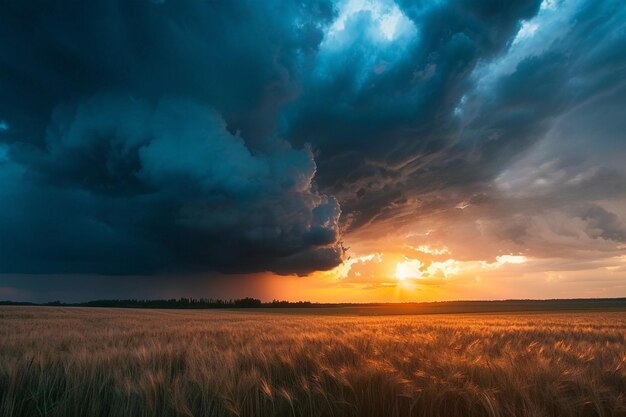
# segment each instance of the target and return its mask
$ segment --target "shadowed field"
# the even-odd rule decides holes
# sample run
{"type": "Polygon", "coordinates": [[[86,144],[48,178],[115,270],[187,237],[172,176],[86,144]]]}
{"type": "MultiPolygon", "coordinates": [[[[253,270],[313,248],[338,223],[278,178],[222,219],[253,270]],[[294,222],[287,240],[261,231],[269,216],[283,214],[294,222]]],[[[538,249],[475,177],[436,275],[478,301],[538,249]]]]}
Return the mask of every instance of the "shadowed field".
{"type": "Polygon", "coordinates": [[[20,307],[0,307],[0,416],[368,416],[377,417],[410,416],[626,416],[626,312],[608,312],[393,316],[372,316],[364,317],[210,311],[181,311],[20,307]]]}

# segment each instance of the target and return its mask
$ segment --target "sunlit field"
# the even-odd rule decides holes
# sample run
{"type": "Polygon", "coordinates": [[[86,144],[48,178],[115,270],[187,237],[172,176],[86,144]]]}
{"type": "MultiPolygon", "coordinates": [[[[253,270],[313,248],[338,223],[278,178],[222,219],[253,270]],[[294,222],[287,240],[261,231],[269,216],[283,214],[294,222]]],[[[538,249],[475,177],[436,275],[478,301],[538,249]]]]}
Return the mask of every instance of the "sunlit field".
{"type": "Polygon", "coordinates": [[[384,417],[403,416],[626,416],[626,312],[534,313],[398,316],[337,316],[287,313],[56,308],[30,307],[6,307],[0,309],[0,416],[361,416],[384,417]]]}

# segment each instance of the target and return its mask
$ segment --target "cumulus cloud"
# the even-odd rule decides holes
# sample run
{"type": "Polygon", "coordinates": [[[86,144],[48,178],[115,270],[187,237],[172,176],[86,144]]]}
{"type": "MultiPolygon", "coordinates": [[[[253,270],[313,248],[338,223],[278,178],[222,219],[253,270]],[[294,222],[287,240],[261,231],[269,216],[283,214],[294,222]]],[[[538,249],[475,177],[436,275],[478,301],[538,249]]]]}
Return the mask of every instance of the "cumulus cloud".
{"type": "Polygon", "coordinates": [[[338,222],[341,210],[335,197],[318,192],[314,183],[316,164],[308,146],[294,146],[274,135],[277,108],[297,91],[292,79],[299,65],[314,53],[334,12],[331,3],[322,1],[303,4],[287,1],[276,4],[233,2],[101,2],[88,4],[3,4],[1,54],[12,58],[2,62],[0,74],[2,126],[0,172],[2,201],[12,202],[0,211],[1,246],[0,267],[1,272],[140,273],[166,271],[217,270],[229,272],[264,271],[304,274],[337,265],[343,258],[338,222]]]}
{"type": "Polygon", "coordinates": [[[203,269],[208,268],[234,272],[268,270],[280,273],[306,273],[335,266],[342,260],[343,251],[339,243],[339,205],[335,199],[319,193],[313,187],[315,163],[309,149],[296,150],[283,141],[276,140],[270,153],[252,154],[241,137],[227,132],[225,121],[211,108],[188,100],[162,99],[154,103],[134,98],[106,95],[92,97],[76,104],[56,107],[47,130],[45,149],[15,145],[11,169],[22,173],[20,188],[5,190],[4,201],[13,201],[17,217],[0,216],[1,229],[12,244],[3,251],[5,270],[24,272],[113,272],[203,269]],[[54,194],[53,202],[61,211],[48,211],[44,205],[28,210],[20,205],[37,203],[54,194]],[[30,226],[40,233],[23,237],[30,226]],[[49,250],[49,240],[55,241],[55,250],[49,250]],[[32,219],[41,224],[32,226],[32,219]]]}

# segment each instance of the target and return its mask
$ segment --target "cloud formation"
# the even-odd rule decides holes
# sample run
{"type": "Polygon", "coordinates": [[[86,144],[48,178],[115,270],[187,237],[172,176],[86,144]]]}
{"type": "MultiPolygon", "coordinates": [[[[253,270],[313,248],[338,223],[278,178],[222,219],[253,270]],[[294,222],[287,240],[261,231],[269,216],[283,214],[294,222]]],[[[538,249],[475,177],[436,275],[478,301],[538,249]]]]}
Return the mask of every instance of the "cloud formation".
{"type": "MultiPolygon", "coordinates": [[[[580,257],[607,261],[624,252],[622,235],[626,221],[626,175],[622,163],[624,152],[623,118],[619,114],[626,104],[626,59],[621,46],[626,40],[623,23],[626,7],[618,2],[592,2],[571,0],[528,5],[525,13],[504,7],[500,15],[494,3],[489,3],[489,17],[476,11],[461,16],[480,16],[483,24],[489,19],[501,19],[486,43],[467,17],[461,34],[473,41],[474,59],[434,96],[449,99],[446,103],[428,99],[426,111],[412,102],[403,103],[402,110],[418,110],[417,115],[431,115],[427,119],[409,118],[410,124],[390,122],[392,127],[407,127],[406,145],[388,126],[379,135],[371,125],[363,131],[379,137],[374,140],[355,131],[336,130],[351,135],[355,144],[346,152],[329,149],[328,163],[342,165],[347,175],[328,175],[342,182],[332,182],[358,239],[375,239],[391,228],[400,244],[448,246],[456,259],[493,261],[496,256],[514,253],[569,261],[576,268],[580,257]],[[354,157],[355,151],[365,156],[354,157]]],[[[420,97],[434,82],[420,74],[420,88],[404,88],[402,97],[420,97]]],[[[431,12],[485,5],[480,2],[468,6],[459,1],[434,5],[431,12]]],[[[374,123],[392,107],[382,106],[363,123],[374,123]]],[[[454,20],[438,19],[452,40],[454,20]]],[[[357,101],[342,108],[358,112],[367,101],[357,101]]],[[[317,162],[323,173],[326,166],[323,147],[317,162]]],[[[456,49],[448,58],[457,64],[462,54],[456,49]]],[[[438,62],[426,72],[431,76],[444,66],[438,62]]],[[[443,59],[442,41],[432,56],[443,59]]],[[[379,82],[373,74],[370,86],[379,82]]],[[[417,28],[427,27],[413,19],[417,28]]],[[[390,98],[382,93],[371,97],[390,98]]],[[[417,68],[421,61],[409,61],[417,68]]]]}
{"type": "Polygon", "coordinates": [[[623,108],[626,104],[626,6],[617,1],[564,0],[419,2],[399,0],[237,1],[181,1],[22,2],[1,5],[0,34],[0,200],[6,202],[0,210],[0,273],[68,273],[135,274],[204,271],[304,274],[335,267],[346,258],[342,238],[358,243],[392,232],[404,236],[398,245],[444,247],[459,260],[495,262],[496,257],[514,253],[543,258],[609,258],[622,252],[626,238],[626,182],[623,108]]]}
{"type": "Polygon", "coordinates": [[[75,105],[57,107],[47,128],[45,149],[14,145],[13,162],[6,163],[4,182],[17,182],[17,187],[4,189],[4,201],[13,201],[16,213],[0,218],[2,229],[11,242],[2,252],[4,265],[14,265],[14,272],[89,272],[124,273],[211,268],[226,271],[271,270],[278,273],[306,273],[335,266],[343,256],[338,233],[339,206],[336,200],[313,190],[315,164],[309,149],[296,150],[284,142],[275,140],[273,152],[252,154],[241,137],[228,132],[223,119],[211,108],[188,100],[162,99],[154,103],[137,99],[106,95],[89,98],[75,105]],[[26,231],[35,232],[26,239],[21,238],[26,231]]]}

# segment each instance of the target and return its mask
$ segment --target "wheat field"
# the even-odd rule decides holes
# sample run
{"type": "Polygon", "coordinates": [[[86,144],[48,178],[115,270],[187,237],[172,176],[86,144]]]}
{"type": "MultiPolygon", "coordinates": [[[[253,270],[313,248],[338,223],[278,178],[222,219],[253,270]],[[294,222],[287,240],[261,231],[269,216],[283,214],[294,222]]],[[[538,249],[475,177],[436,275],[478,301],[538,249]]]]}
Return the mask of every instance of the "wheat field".
{"type": "Polygon", "coordinates": [[[0,307],[0,416],[7,416],[324,416],[360,416],[383,417],[406,416],[529,416],[626,416],[626,312],[491,314],[356,317],[257,312],[140,310],[25,307],[0,307]]]}

